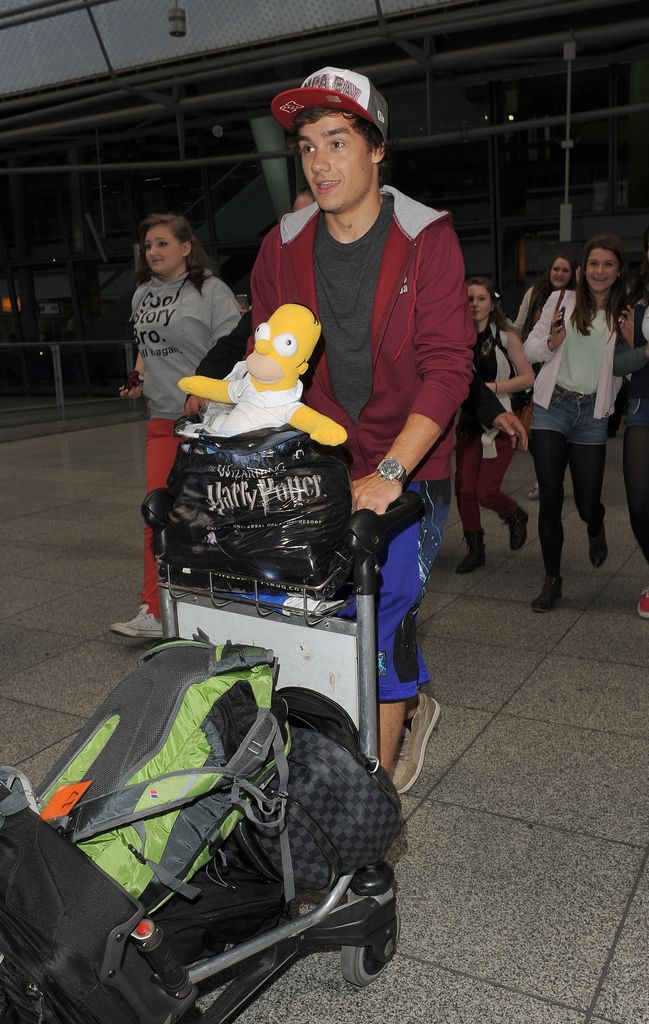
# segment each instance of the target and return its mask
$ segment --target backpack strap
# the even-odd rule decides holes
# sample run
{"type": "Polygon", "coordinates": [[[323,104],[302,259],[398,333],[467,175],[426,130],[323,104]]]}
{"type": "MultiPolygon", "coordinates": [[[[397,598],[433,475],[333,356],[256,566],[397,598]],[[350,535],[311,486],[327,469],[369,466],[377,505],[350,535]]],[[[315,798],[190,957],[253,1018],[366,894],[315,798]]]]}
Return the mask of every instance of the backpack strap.
{"type": "Polygon", "coordinates": [[[183,806],[220,788],[226,789],[223,780],[223,770],[217,767],[181,769],[180,770],[128,785],[97,797],[84,798],[67,818],[52,819],[52,824],[66,832],[74,844],[90,838],[97,834],[163,814],[183,806]]]}
{"type": "Polygon", "coordinates": [[[139,658],[138,665],[142,666],[156,656],[179,647],[186,646],[202,648],[210,652],[209,666],[206,671],[207,676],[227,673],[233,671],[250,669],[259,665],[273,665],[275,660],[274,651],[250,645],[232,644],[229,640],[220,648],[220,652],[217,657],[218,647],[209,641],[199,640],[177,640],[166,642],[158,645],[148,651],[139,658]]]}
{"type": "Polygon", "coordinates": [[[17,768],[0,765],[0,805],[5,804],[0,815],[2,819],[8,814],[12,814],[24,808],[26,803],[38,816],[39,810],[35,795],[30,781],[26,774],[17,768]],[[17,782],[21,785],[23,798],[18,798],[14,788],[17,782]],[[16,806],[16,799],[20,799],[20,805],[16,806]]]}
{"type": "Polygon", "coordinates": [[[277,790],[270,794],[264,793],[257,787],[242,780],[236,780],[232,792],[232,801],[256,827],[268,831],[277,832],[279,836],[285,900],[288,904],[296,895],[294,874],[287,823],[286,812],[288,797],[289,768],[280,731],[278,726],[273,737],[273,749],[277,770],[277,790]],[[251,799],[260,811],[260,817],[254,813],[251,799]]]}
{"type": "Polygon", "coordinates": [[[133,826],[140,839],[141,847],[138,851],[132,844],[128,844],[128,848],[136,859],[142,864],[148,866],[163,885],[168,889],[190,900],[197,898],[200,894],[200,889],[185,882],[173,874],[162,865],[143,855],[146,840],[145,832],[141,822],[136,822],[133,826]]]}
{"type": "Polygon", "coordinates": [[[183,806],[218,789],[222,788],[224,806],[229,804],[228,791],[232,780],[253,777],[268,760],[271,748],[275,749],[275,736],[282,733],[277,720],[268,708],[259,708],[256,719],[233,756],[225,766],[183,769],[133,783],[94,798],[90,796],[83,799],[66,819],[53,819],[52,823],[67,832],[75,844],[88,839],[99,833],[163,814],[183,806]]]}

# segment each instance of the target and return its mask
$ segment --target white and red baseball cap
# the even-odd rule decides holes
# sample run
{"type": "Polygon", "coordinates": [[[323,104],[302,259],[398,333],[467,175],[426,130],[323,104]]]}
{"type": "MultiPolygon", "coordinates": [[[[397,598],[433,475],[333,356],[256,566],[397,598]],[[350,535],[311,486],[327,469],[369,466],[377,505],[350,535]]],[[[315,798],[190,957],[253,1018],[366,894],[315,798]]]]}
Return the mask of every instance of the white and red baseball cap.
{"type": "Polygon", "coordinates": [[[282,126],[288,130],[292,129],[294,119],[302,110],[312,107],[324,107],[351,112],[375,124],[386,140],[388,127],[388,112],[386,100],[374,87],[367,77],[351,70],[329,67],[325,67],[310,75],[303,83],[301,87],[282,92],[272,100],[271,107],[272,113],[282,126]]]}

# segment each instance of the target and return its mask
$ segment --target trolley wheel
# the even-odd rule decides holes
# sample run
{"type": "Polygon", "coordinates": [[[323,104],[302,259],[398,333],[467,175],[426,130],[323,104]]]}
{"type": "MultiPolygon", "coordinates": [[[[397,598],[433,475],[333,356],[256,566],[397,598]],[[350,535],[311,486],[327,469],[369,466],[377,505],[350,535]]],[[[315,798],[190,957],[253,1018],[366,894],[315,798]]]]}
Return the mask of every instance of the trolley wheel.
{"type": "Polygon", "coordinates": [[[383,972],[395,954],[399,938],[401,921],[399,911],[395,911],[396,928],[394,936],[388,938],[384,951],[384,959],[379,960],[374,955],[372,947],[365,947],[345,946],[341,947],[341,969],[344,980],[359,988],[366,987],[377,979],[383,972]]]}

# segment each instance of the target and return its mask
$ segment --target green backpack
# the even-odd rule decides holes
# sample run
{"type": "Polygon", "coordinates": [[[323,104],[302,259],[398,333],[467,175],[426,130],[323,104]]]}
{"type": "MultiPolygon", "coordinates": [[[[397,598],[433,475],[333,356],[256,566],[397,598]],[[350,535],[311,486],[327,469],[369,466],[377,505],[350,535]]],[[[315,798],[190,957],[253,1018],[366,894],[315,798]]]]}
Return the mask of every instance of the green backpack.
{"type": "MultiPolygon", "coordinates": [[[[116,686],[36,793],[40,813],[74,842],[98,866],[145,906],[148,913],[156,910],[176,892],[192,898],[196,890],[187,883],[206,864],[244,816],[254,817],[258,808],[265,827],[281,827],[285,807],[279,795],[265,796],[258,787],[277,767],[282,777],[276,789],[285,791],[288,774],[286,755],[290,747],[285,704],[275,693],[272,652],[253,647],[180,640],[161,644],[140,658],[137,669],[116,686]]],[[[289,858],[287,899],[291,898],[290,863],[289,858]]]]}

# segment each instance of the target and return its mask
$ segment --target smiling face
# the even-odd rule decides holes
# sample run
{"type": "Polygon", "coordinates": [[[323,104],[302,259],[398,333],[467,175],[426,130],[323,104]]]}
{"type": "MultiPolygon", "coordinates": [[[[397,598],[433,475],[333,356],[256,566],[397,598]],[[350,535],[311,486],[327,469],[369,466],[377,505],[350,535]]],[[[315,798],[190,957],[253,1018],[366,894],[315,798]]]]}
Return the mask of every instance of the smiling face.
{"type": "Polygon", "coordinates": [[[167,225],[163,224],[153,225],[146,234],[144,242],[144,250],[147,263],[153,274],[165,281],[175,280],[187,271],[187,257],[191,250],[191,244],[187,242],[180,242],[167,225]]]}
{"type": "Polygon", "coordinates": [[[339,215],[358,212],[369,206],[375,207],[378,201],[378,166],[384,156],[384,145],[370,151],[364,137],[360,135],[350,120],[339,113],[332,113],[311,124],[306,124],[299,129],[298,145],[301,156],[303,172],[318,204],[325,214],[339,215]]]}
{"type": "Polygon", "coordinates": [[[550,283],[555,290],[559,290],[567,287],[569,281],[572,275],[572,269],[568,261],[558,256],[553,262],[549,274],[550,283]]]}
{"type": "Polygon", "coordinates": [[[584,272],[587,283],[598,309],[604,308],[609,298],[612,289],[620,273],[620,263],[615,253],[608,249],[600,248],[593,248],[587,258],[584,272]]]}
{"type": "Polygon", "coordinates": [[[468,288],[468,295],[470,308],[472,317],[477,330],[480,331],[485,327],[494,306],[490,293],[483,285],[471,284],[468,288]]]}

